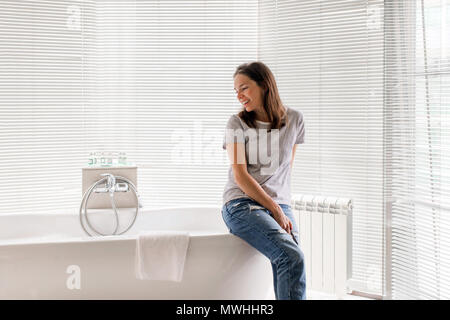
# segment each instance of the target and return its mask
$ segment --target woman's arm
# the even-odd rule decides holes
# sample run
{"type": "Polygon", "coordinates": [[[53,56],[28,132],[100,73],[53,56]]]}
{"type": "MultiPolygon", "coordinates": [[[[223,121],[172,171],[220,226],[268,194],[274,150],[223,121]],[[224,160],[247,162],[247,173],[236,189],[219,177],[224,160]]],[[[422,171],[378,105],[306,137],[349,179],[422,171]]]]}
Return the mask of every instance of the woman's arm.
{"type": "Polygon", "coordinates": [[[227,144],[227,151],[232,165],[233,175],[236,182],[242,191],[254,200],[269,210],[273,214],[275,219],[280,225],[284,229],[289,233],[292,228],[292,224],[286,216],[281,208],[264,190],[260,185],[248,172],[245,157],[245,145],[242,143],[236,143],[232,144],[227,144]]]}
{"type": "Polygon", "coordinates": [[[292,152],[292,156],[290,164],[291,169],[293,167],[293,163],[294,161],[295,155],[297,144],[294,144],[292,152]]]}

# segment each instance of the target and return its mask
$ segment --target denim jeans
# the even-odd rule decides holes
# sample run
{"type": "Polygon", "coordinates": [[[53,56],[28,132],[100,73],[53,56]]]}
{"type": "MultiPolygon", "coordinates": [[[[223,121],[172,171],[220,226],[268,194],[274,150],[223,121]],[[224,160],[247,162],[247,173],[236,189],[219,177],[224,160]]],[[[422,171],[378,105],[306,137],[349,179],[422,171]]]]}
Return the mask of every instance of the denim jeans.
{"type": "MultiPolygon", "coordinates": [[[[270,261],[272,265],[275,296],[277,300],[306,300],[306,283],[304,259],[303,253],[290,234],[287,233],[276,221],[273,217],[271,212],[263,207],[253,200],[248,198],[240,198],[229,201],[222,207],[222,216],[224,221],[231,233],[241,238],[266,256],[270,261]]],[[[290,205],[279,204],[283,211],[292,223],[293,227],[293,234],[298,243],[298,229],[290,205]]]]}

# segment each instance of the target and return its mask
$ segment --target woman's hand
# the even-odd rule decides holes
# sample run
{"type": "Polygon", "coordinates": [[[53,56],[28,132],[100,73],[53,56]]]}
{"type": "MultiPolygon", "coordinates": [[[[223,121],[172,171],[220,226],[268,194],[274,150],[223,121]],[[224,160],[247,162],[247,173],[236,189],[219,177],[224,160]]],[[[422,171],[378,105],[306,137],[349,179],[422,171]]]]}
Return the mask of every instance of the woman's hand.
{"type": "Polygon", "coordinates": [[[288,217],[285,215],[282,209],[278,204],[276,207],[272,212],[274,218],[281,227],[282,229],[286,230],[286,232],[290,234],[293,227],[292,228],[292,224],[288,217]]]}

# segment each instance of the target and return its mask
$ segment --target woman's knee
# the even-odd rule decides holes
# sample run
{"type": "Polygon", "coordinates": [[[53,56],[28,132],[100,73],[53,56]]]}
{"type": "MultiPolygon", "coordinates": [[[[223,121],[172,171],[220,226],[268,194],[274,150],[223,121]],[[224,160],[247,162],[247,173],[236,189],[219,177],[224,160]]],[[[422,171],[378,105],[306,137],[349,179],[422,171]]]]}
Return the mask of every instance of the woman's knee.
{"type": "Polygon", "coordinates": [[[300,248],[297,246],[291,246],[284,248],[281,252],[279,256],[278,256],[274,259],[273,263],[284,263],[296,266],[305,264],[304,263],[304,255],[300,248]]]}
{"type": "Polygon", "coordinates": [[[289,253],[292,264],[297,265],[303,265],[304,261],[304,257],[303,253],[300,249],[299,247],[296,247],[289,253]]]}

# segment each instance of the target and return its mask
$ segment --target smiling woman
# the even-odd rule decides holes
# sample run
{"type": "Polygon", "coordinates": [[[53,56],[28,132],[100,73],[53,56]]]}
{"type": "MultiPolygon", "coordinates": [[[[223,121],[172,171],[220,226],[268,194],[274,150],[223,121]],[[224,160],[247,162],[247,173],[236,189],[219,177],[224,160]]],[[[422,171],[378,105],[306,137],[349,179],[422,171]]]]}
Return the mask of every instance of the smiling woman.
{"type": "Polygon", "coordinates": [[[270,259],[272,266],[275,295],[277,299],[305,299],[305,275],[303,254],[298,245],[298,229],[290,207],[291,199],[290,184],[291,166],[295,145],[304,142],[304,126],[302,113],[282,105],[274,77],[269,68],[261,62],[252,63],[240,65],[234,75],[234,84],[238,99],[244,107],[238,115],[232,115],[227,124],[227,132],[223,146],[228,152],[231,163],[229,170],[228,180],[223,196],[222,216],[231,233],[243,239],[270,259]],[[270,157],[266,157],[265,151],[270,152],[270,157]]]}
{"type": "Polygon", "coordinates": [[[251,127],[256,128],[256,120],[272,123],[274,128],[278,129],[284,124],[283,121],[285,117],[285,110],[280,99],[275,79],[269,68],[260,62],[256,62],[249,64],[243,64],[238,67],[234,75],[234,84],[238,99],[244,108],[238,115],[251,127]]]}
{"type": "Polygon", "coordinates": [[[251,79],[247,76],[242,74],[237,74],[235,77],[235,86],[238,90],[235,89],[239,101],[244,107],[246,112],[255,111],[256,117],[260,121],[269,121],[267,114],[258,108],[259,106],[263,105],[264,91],[258,86],[256,82],[251,79]]]}

